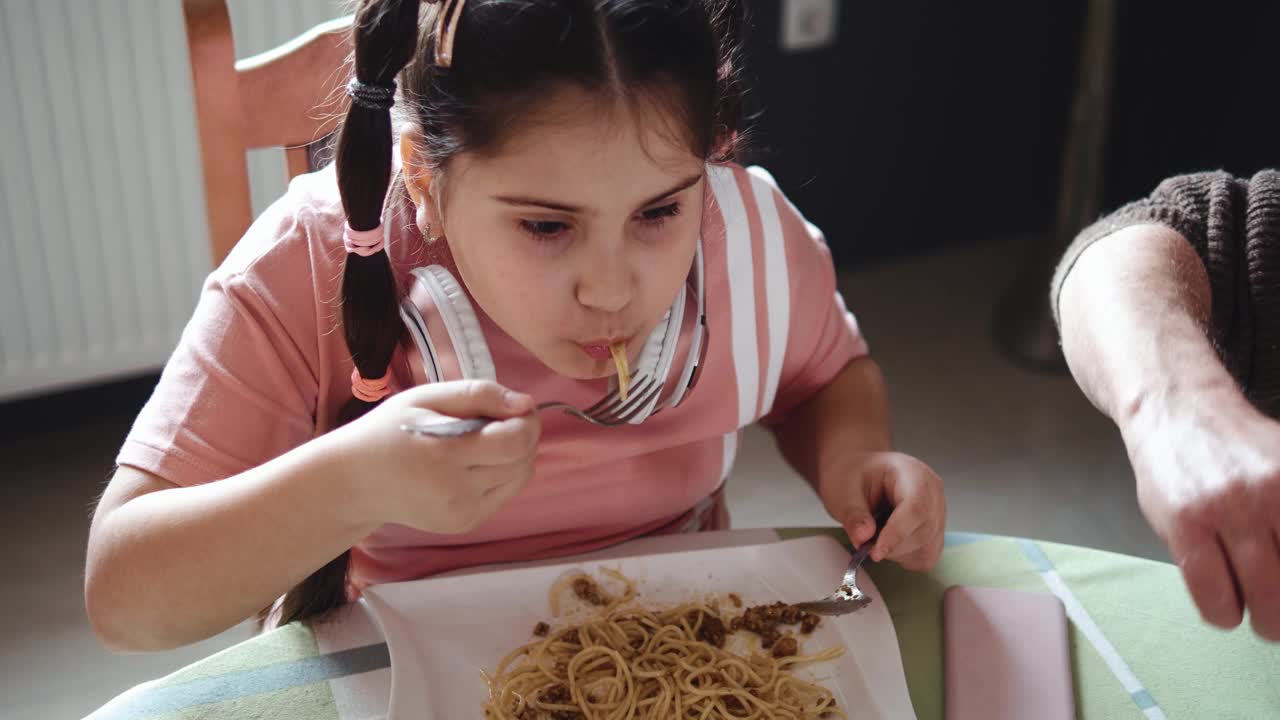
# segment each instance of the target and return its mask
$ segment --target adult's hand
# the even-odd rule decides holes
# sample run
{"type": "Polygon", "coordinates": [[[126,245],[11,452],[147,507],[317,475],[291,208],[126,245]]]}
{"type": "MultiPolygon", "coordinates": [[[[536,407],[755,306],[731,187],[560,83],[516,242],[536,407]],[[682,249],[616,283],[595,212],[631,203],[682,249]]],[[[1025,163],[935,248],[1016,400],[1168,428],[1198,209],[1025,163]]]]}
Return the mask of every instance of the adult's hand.
{"type": "Polygon", "coordinates": [[[1204,619],[1216,626],[1230,628],[1239,625],[1247,607],[1254,632],[1266,639],[1280,642],[1280,424],[1259,413],[1231,386],[1215,392],[1199,392],[1185,398],[1176,393],[1148,400],[1121,426],[1136,476],[1139,504],[1158,535],[1166,542],[1204,619]]]}

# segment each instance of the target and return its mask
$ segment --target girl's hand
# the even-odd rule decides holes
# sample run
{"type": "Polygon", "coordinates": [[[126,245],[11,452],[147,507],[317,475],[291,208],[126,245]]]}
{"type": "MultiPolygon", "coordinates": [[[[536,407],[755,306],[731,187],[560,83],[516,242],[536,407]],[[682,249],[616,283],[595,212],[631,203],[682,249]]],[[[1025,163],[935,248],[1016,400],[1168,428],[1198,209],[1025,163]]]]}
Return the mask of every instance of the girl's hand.
{"type": "Polygon", "coordinates": [[[344,469],[351,481],[351,503],[376,523],[396,523],[434,533],[453,534],[471,531],[494,514],[521,490],[534,473],[534,459],[541,428],[532,398],[484,381],[461,381],[420,386],[398,393],[364,416],[334,431],[344,469]],[[425,420],[438,414],[460,418],[487,417],[499,419],[477,432],[460,437],[440,438],[415,436],[400,429],[403,423],[425,420]]]}
{"type": "Polygon", "coordinates": [[[854,545],[859,546],[870,540],[876,531],[875,511],[889,506],[892,510],[870,555],[872,560],[892,559],[908,570],[922,571],[933,568],[942,553],[945,526],[946,508],[942,481],[927,465],[912,456],[892,451],[858,453],[823,478],[820,485],[821,495],[829,513],[842,524],[854,545]]]}

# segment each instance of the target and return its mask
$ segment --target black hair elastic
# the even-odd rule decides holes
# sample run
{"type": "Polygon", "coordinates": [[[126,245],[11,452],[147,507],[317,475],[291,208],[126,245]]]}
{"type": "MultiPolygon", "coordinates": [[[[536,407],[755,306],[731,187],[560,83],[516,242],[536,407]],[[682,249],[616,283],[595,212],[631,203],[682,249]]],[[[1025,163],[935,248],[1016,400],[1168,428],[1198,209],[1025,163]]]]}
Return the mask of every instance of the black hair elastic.
{"type": "Polygon", "coordinates": [[[389,86],[363,82],[353,77],[346,86],[346,91],[355,104],[367,109],[387,111],[393,106],[396,89],[396,85],[393,80],[389,86]]]}

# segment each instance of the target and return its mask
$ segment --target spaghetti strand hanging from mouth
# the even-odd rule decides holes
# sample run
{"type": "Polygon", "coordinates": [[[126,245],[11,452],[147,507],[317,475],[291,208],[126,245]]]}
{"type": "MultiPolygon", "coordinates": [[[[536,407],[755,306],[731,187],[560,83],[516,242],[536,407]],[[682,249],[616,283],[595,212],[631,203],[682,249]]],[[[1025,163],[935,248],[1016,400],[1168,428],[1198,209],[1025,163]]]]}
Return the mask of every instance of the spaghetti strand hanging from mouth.
{"type": "Polygon", "coordinates": [[[631,380],[629,364],[626,354],[626,344],[620,342],[610,345],[609,349],[617,369],[617,374],[620,398],[623,402],[627,401],[631,380]]]}

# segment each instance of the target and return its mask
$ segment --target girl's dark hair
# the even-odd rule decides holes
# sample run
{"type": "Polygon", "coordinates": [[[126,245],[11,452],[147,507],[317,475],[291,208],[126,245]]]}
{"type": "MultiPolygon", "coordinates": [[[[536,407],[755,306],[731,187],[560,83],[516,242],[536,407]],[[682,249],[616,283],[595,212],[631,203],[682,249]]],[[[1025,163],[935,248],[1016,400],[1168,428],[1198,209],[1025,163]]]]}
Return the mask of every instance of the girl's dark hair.
{"type": "MultiPolygon", "coordinates": [[[[496,153],[506,135],[560,87],[575,86],[611,100],[660,108],[694,154],[712,161],[731,160],[741,133],[743,88],[740,79],[740,33],[745,16],[740,0],[467,0],[457,25],[451,65],[435,65],[434,12],[418,0],[361,0],[354,16],[354,74],[361,82],[387,86],[400,79],[399,114],[420,128],[424,161],[439,172],[457,152],[496,153]]],[[[361,376],[374,379],[385,375],[401,335],[396,284],[385,251],[365,257],[347,254],[342,287],[344,337],[361,376]]],[[[378,227],[391,181],[392,133],[390,112],[352,104],[340,131],[336,156],[338,185],[349,223],[355,231],[378,227]]],[[[311,619],[345,603],[349,551],[325,565],[284,596],[280,623],[311,619]]],[[[376,405],[353,398],[340,412],[340,424],[358,417],[376,405]]]]}

